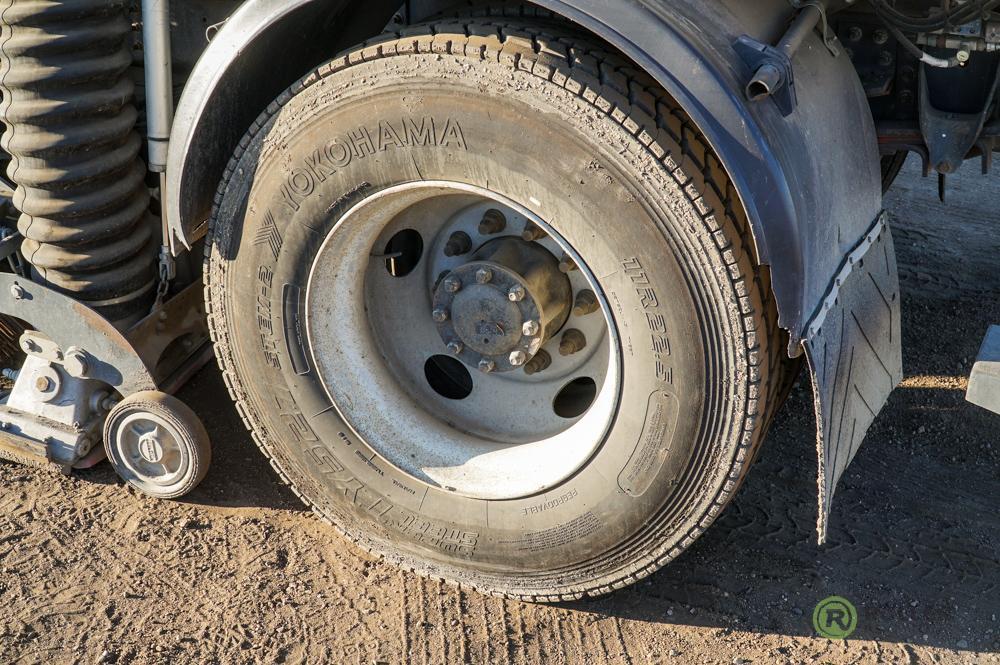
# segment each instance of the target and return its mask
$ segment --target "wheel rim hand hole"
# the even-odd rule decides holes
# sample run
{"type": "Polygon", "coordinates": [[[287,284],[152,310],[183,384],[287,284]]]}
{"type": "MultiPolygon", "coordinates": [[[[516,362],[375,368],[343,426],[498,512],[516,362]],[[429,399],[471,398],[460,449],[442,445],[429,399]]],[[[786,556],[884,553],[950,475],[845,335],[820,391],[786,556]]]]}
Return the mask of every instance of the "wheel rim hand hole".
{"type": "Polygon", "coordinates": [[[409,274],[419,264],[423,251],[423,240],[419,232],[412,229],[405,229],[392,236],[386,246],[384,252],[386,269],[394,277],[403,277],[409,274]]]}
{"type": "Polygon", "coordinates": [[[553,411],[560,417],[568,419],[576,418],[584,414],[590,407],[597,395],[597,386],[594,380],[588,377],[582,377],[573,380],[561,389],[553,402],[553,411]]]}
{"type": "Polygon", "coordinates": [[[427,382],[433,390],[443,397],[453,400],[463,400],[471,394],[473,387],[472,377],[470,373],[462,362],[449,356],[441,355],[435,355],[427,360],[424,367],[424,371],[427,382]]]}

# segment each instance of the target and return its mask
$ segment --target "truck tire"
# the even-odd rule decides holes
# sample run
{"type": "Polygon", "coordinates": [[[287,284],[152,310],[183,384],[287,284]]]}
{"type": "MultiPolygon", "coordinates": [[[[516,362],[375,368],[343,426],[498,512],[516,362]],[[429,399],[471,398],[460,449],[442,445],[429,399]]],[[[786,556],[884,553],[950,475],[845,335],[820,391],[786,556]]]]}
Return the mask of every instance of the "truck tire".
{"type": "Polygon", "coordinates": [[[259,117],[235,153],[218,191],[206,248],[206,296],[217,356],[234,401],[258,445],[303,500],[351,541],[403,568],[489,593],[529,600],[556,601],[604,594],[647,576],[690,546],[726,505],[742,482],[778,401],[783,350],[767,270],[756,261],[748,223],[726,172],[689,118],[652,80],[602,43],[553,26],[514,18],[481,18],[412,27],[347,51],[291,87],[259,117]]]}

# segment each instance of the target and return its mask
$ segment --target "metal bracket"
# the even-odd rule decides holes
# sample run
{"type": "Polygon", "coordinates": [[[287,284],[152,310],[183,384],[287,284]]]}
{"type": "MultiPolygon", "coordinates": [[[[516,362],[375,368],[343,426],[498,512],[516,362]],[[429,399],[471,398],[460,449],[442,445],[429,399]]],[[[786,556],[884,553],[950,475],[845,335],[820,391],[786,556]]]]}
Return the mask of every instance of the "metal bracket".
{"type": "Polygon", "coordinates": [[[838,57],[841,51],[837,45],[837,41],[836,34],[829,28],[828,15],[829,11],[825,2],[818,0],[790,0],[793,7],[799,9],[803,9],[807,7],[814,7],[821,13],[822,37],[824,44],[833,57],[838,57]]]}
{"type": "Polygon", "coordinates": [[[760,101],[768,97],[773,98],[780,112],[786,117],[794,111],[797,105],[792,58],[812,31],[822,22],[823,42],[834,57],[840,54],[836,44],[836,38],[829,30],[826,17],[826,0],[792,0],[792,5],[801,9],[776,46],[771,46],[746,35],[740,36],[733,45],[734,50],[748,66],[753,74],[745,89],[746,98],[751,101],[760,101]]]}
{"type": "Polygon", "coordinates": [[[25,321],[34,329],[41,331],[60,349],[80,348],[85,350],[89,360],[87,378],[102,381],[124,395],[157,388],[150,372],[127,339],[109,322],[98,313],[76,300],[13,274],[0,273],[0,312],[25,321]]]}
{"type": "MultiPolygon", "coordinates": [[[[930,98],[930,90],[927,79],[925,63],[921,63],[919,73],[919,106],[920,128],[927,147],[929,163],[941,174],[948,174],[956,171],[979,141],[984,129],[986,119],[992,109],[998,83],[1000,83],[1000,67],[997,68],[989,93],[982,110],[977,113],[954,113],[940,110],[934,106],[930,98]]],[[[988,172],[990,157],[986,157],[984,152],[984,172],[988,172]]]]}
{"type": "Polygon", "coordinates": [[[797,99],[794,83],[794,73],[790,58],[783,52],[776,48],[758,41],[746,35],[741,35],[734,44],[733,48],[754,74],[745,90],[747,98],[751,101],[760,101],[768,97],[772,98],[782,115],[786,117],[792,113],[797,105],[797,99]]]}

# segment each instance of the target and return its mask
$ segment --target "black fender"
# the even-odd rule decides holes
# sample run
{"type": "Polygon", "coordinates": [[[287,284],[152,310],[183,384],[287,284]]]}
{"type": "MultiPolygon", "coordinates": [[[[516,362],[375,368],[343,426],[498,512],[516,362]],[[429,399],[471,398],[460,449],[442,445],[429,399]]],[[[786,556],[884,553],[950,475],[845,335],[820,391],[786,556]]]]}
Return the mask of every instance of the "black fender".
{"type": "MultiPolygon", "coordinates": [[[[815,32],[807,38],[793,59],[797,107],[785,118],[772,101],[748,102],[743,92],[751,73],[732,46],[744,34],[765,43],[776,43],[795,12],[785,0],[535,0],[536,4],[564,16],[614,45],[663,85],[700,128],[731,177],[735,192],[748,214],[760,263],[769,265],[780,325],[790,333],[789,355],[808,354],[816,398],[819,458],[820,532],[822,538],[834,486],[893,387],[901,378],[898,283],[890,233],[881,215],[881,175],[874,123],[855,69],[843,52],[835,55],[815,32]]],[[[373,3],[344,0],[248,0],[222,29],[198,63],[178,105],[169,154],[166,190],[168,218],[175,240],[187,246],[200,235],[226,161],[248,124],[247,109],[264,109],[262,79],[272,72],[253,60],[256,44],[272,45],[303,30],[323,15],[351,4],[376,14],[373,3]],[[259,82],[252,92],[245,91],[249,81],[259,82]]],[[[386,5],[376,20],[386,21],[386,5]]]]}

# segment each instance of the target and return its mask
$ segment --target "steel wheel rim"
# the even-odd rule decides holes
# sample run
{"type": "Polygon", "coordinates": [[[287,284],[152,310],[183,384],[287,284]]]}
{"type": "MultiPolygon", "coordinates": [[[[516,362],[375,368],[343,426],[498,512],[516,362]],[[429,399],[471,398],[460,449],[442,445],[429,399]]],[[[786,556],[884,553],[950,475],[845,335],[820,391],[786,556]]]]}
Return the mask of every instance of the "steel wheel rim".
{"type": "MultiPolygon", "coordinates": [[[[356,436],[377,452],[377,456],[422,483],[475,499],[511,499],[533,495],[555,486],[577,472],[603,443],[618,406],[621,372],[619,334],[600,286],[582,258],[555,228],[523,206],[486,189],[455,182],[419,182],[384,189],[359,202],[339,219],[322,244],[311,269],[305,296],[305,325],[311,356],[331,403],[356,436]],[[574,299],[585,289],[595,297],[596,309],[584,315],[574,311],[542,348],[552,360],[548,368],[530,375],[504,351],[496,370],[489,372],[464,349],[449,348],[457,329],[434,319],[442,303],[449,304],[442,281],[453,276],[492,240],[508,243],[530,222],[547,235],[533,242],[554,257],[572,261],[578,269],[565,273],[574,299]],[[466,370],[472,390],[462,398],[444,395],[432,379],[431,359],[456,371],[455,362],[466,370]],[[422,248],[415,266],[403,275],[392,275],[406,255],[388,251],[391,241],[406,229],[420,233],[422,248]],[[508,222],[504,233],[475,234],[487,210],[499,210],[508,222]],[[583,350],[564,356],[558,352],[566,330],[579,330],[587,342],[583,350]],[[459,230],[472,237],[472,251],[458,256],[446,257],[445,247],[459,230]]],[[[537,352],[538,343],[518,347],[537,352]]],[[[462,290],[474,285],[468,273],[462,290]]],[[[488,299],[474,299],[477,307],[488,299]]]]}

